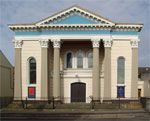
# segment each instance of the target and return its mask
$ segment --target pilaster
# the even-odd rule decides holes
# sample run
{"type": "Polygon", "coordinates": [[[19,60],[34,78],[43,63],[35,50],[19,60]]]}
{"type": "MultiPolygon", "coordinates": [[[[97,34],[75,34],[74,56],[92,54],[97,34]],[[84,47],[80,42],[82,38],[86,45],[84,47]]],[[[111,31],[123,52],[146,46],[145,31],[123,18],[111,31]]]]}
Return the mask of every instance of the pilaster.
{"type": "Polygon", "coordinates": [[[60,52],[61,40],[57,38],[51,39],[52,43],[53,41],[54,53],[54,60],[53,75],[53,96],[58,100],[60,100],[60,95],[61,97],[60,92],[60,87],[61,89],[60,82],[60,52]]]}
{"type": "Polygon", "coordinates": [[[48,84],[49,86],[48,81],[48,50],[49,40],[47,39],[42,39],[41,41],[40,39],[41,51],[41,99],[43,100],[47,100],[48,98],[48,84]]]}
{"type": "Polygon", "coordinates": [[[133,39],[135,40],[131,40],[132,54],[132,63],[131,78],[131,98],[134,99],[138,99],[138,44],[140,40],[138,39],[133,39]]]}
{"type": "Polygon", "coordinates": [[[104,49],[105,52],[104,57],[104,100],[111,100],[111,52],[112,40],[110,39],[103,39],[105,51],[104,49]]]}
{"type": "Polygon", "coordinates": [[[92,38],[91,41],[92,41],[93,49],[93,100],[99,102],[100,100],[100,83],[99,74],[100,76],[99,71],[99,50],[100,42],[100,38],[92,38]]]}
{"type": "Polygon", "coordinates": [[[22,78],[21,63],[21,52],[22,44],[22,40],[13,40],[13,41],[15,48],[15,73],[14,88],[14,100],[21,100],[22,98],[22,78]]]}

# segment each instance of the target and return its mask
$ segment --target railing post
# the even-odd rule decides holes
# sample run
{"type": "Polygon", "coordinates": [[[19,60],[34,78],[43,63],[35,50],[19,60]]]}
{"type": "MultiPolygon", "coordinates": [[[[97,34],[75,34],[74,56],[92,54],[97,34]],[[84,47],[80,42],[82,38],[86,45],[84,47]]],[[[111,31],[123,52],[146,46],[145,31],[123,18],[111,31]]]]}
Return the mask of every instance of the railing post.
{"type": "Polygon", "coordinates": [[[53,107],[51,108],[55,109],[55,104],[53,103],[55,103],[54,99],[54,95],[52,99],[53,105],[53,107]]]}
{"type": "Polygon", "coordinates": [[[119,110],[120,108],[120,96],[119,98],[119,110]]]}
{"type": "Polygon", "coordinates": [[[94,109],[94,101],[92,96],[92,109],[94,109]]]}
{"type": "Polygon", "coordinates": [[[27,96],[26,98],[26,110],[27,108],[27,96]]]}
{"type": "Polygon", "coordinates": [[[23,109],[24,107],[24,103],[22,99],[21,100],[23,109]]]}
{"type": "Polygon", "coordinates": [[[92,99],[91,104],[92,105],[91,108],[94,109],[94,105],[93,96],[88,96],[92,99]]]}
{"type": "Polygon", "coordinates": [[[48,96],[48,104],[50,104],[50,98],[48,96]]]}

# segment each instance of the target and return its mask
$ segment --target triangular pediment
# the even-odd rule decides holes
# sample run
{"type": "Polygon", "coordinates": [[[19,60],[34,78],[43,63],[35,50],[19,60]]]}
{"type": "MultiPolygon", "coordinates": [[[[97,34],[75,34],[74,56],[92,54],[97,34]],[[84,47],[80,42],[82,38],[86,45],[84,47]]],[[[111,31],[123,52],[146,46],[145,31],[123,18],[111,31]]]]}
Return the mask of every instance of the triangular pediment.
{"type": "Polygon", "coordinates": [[[114,25],[114,22],[113,22],[108,19],[96,14],[85,9],[75,5],[76,6],[73,6],[58,13],[56,13],[56,14],[46,18],[47,19],[44,19],[40,21],[36,22],[36,25],[40,25],[55,24],[109,24],[114,25]]]}
{"type": "Polygon", "coordinates": [[[97,22],[95,22],[86,18],[83,17],[76,14],[75,14],[71,16],[69,16],[69,17],[64,19],[60,21],[55,23],[56,24],[97,24],[97,22]]]}

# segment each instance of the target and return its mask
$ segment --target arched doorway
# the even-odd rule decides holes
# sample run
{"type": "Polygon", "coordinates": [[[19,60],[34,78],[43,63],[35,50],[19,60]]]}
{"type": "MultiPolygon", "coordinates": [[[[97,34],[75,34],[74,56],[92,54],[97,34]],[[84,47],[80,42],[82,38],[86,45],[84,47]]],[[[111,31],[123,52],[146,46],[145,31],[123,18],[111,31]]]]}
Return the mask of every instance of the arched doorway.
{"type": "Polygon", "coordinates": [[[85,83],[77,82],[76,83],[72,83],[71,86],[71,102],[85,102],[86,96],[86,84],[85,83]]]}

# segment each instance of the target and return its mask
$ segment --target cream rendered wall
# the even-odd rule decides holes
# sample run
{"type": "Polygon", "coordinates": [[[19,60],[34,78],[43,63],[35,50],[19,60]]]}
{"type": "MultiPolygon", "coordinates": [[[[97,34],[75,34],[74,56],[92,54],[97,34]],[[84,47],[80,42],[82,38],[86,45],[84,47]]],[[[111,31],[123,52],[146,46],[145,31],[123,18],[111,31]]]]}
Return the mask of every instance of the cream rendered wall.
{"type": "Polygon", "coordinates": [[[38,41],[34,41],[30,40],[32,41],[23,41],[22,48],[22,59],[21,57],[22,61],[22,96],[24,100],[27,96],[28,98],[28,87],[32,87],[30,86],[36,87],[36,99],[39,99],[41,96],[41,49],[40,42],[38,41]],[[36,67],[37,71],[36,75],[37,77],[36,84],[29,84],[28,73],[28,60],[30,57],[34,57],[36,60],[36,67]]]}
{"type": "Polygon", "coordinates": [[[150,98],[150,80],[144,80],[144,97],[150,98]]]}
{"type": "Polygon", "coordinates": [[[150,98],[150,80],[138,80],[138,89],[141,89],[141,97],[145,97],[150,98]]]}
{"type": "MultiPolygon", "coordinates": [[[[92,96],[92,81],[93,83],[92,76],[92,69],[86,69],[88,68],[80,69],[75,68],[73,69],[65,69],[64,66],[64,61],[65,53],[69,51],[73,52],[73,53],[75,57],[76,55],[76,54],[79,50],[83,52],[85,55],[83,56],[86,56],[87,52],[92,51],[93,51],[92,45],[93,44],[89,41],[81,43],[77,42],[73,42],[66,43],[68,42],[62,44],[62,46],[60,50],[60,70],[63,71],[64,74],[65,75],[61,77],[61,96],[65,98],[64,103],[70,103],[71,93],[71,83],[78,82],[78,78],[75,76],[78,75],[79,77],[80,82],[86,83],[86,98],[87,98],[86,102],[89,103],[90,103],[91,100],[89,96],[92,96]],[[67,77],[64,76],[66,76],[67,74],[67,77]]],[[[104,49],[103,44],[101,44],[99,52],[100,53],[99,57],[100,55],[100,75],[103,75],[104,69],[104,49]]],[[[104,89],[104,79],[102,76],[100,79],[100,87],[101,97],[103,97],[104,89]]],[[[75,66],[76,64],[76,59],[74,56],[73,60],[74,58],[75,66]]],[[[85,57],[84,58],[84,63],[88,62],[87,61],[85,57]]]]}
{"type": "Polygon", "coordinates": [[[144,97],[144,81],[140,80],[138,80],[138,89],[141,89],[141,97],[144,97]]]}
{"type": "Polygon", "coordinates": [[[130,98],[131,94],[131,70],[132,54],[132,50],[130,42],[130,40],[113,40],[113,43],[111,49],[111,74],[112,78],[111,76],[112,81],[111,86],[112,87],[111,91],[112,99],[116,98],[117,96],[117,61],[118,57],[122,56],[123,57],[125,58],[125,84],[122,85],[125,85],[125,95],[126,99],[130,98]]]}
{"type": "MultiPolygon", "coordinates": [[[[61,81],[61,83],[64,83],[62,84],[61,85],[61,95],[64,95],[64,103],[70,103],[71,93],[71,84],[77,82],[79,82],[77,78],[63,78],[61,81]]],[[[90,103],[91,100],[89,96],[92,96],[92,78],[80,78],[80,82],[87,84],[86,85],[86,103],[90,103]]]]}

